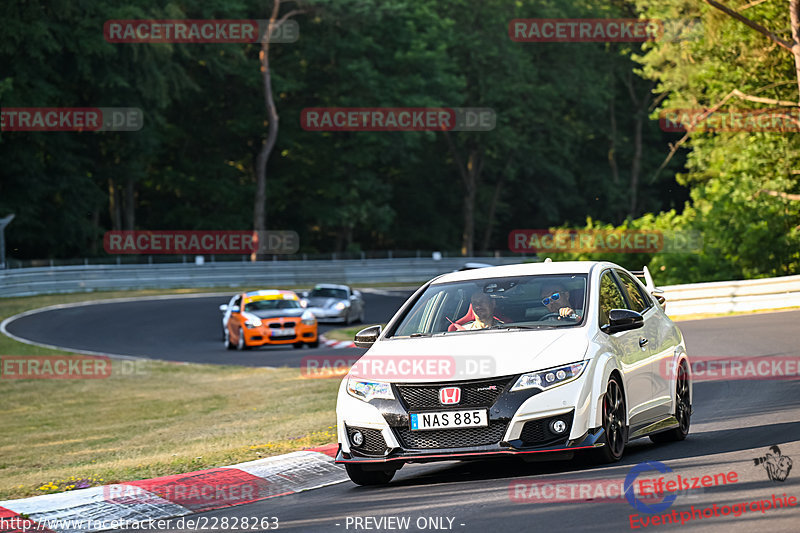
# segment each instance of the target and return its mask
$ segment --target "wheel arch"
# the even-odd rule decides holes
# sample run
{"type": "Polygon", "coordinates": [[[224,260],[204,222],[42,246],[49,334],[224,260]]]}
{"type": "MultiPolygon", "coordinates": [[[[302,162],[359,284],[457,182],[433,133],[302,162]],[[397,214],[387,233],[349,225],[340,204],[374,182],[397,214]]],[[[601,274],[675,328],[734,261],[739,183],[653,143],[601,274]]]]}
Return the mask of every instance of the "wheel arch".
{"type": "Polygon", "coordinates": [[[629,409],[630,403],[627,396],[627,389],[623,371],[617,359],[611,353],[604,353],[597,356],[597,362],[594,367],[594,375],[592,379],[591,403],[593,411],[590,416],[593,428],[598,428],[602,426],[602,402],[606,389],[606,385],[612,376],[617,376],[622,389],[626,410],[626,425],[630,424],[630,414],[629,409]]]}

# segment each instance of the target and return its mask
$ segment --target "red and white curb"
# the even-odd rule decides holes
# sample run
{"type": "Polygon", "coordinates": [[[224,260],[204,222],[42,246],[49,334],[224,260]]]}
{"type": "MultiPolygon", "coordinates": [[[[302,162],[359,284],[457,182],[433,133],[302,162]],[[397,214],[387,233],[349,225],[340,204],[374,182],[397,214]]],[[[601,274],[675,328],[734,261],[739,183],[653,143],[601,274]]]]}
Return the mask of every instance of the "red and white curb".
{"type": "Polygon", "coordinates": [[[0,533],[35,531],[70,533],[97,531],[119,527],[127,521],[144,521],[177,517],[296,493],[342,482],[348,479],[344,467],[333,462],[338,445],[333,444],[321,447],[229,466],[188,473],[90,488],[17,500],[0,501],[0,533]]]}
{"type": "Polygon", "coordinates": [[[355,348],[355,345],[353,341],[337,341],[328,339],[321,335],[319,340],[327,347],[335,349],[346,348],[355,348]]]}

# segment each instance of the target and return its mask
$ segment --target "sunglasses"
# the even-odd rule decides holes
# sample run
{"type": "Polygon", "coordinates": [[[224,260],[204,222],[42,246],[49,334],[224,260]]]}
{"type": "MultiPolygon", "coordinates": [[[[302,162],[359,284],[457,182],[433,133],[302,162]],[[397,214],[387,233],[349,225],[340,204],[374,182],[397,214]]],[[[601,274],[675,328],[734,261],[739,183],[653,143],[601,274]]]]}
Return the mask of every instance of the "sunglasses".
{"type": "Polygon", "coordinates": [[[551,295],[551,296],[543,298],[542,301],[543,305],[547,305],[552,301],[558,301],[560,297],[560,293],[556,292],[551,295]]]}

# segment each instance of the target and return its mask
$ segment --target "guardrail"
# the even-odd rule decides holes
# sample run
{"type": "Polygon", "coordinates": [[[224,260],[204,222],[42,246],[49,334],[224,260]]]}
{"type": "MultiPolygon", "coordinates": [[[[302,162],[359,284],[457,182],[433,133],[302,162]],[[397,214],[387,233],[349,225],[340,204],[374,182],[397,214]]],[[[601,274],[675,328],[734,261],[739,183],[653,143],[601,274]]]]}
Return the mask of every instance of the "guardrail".
{"type": "Polygon", "coordinates": [[[717,313],[740,312],[769,309],[776,309],[800,306],[800,276],[781,277],[750,280],[717,282],[677,285],[662,287],[666,301],[666,310],[669,316],[677,316],[704,313],[717,313]]]}
{"type": "Polygon", "coordinates": [[[0,271],[0,297],[27,296],[42,294],[117,290],[261,286],[269,287],[310,285],[321,282],[357,284],[362,283],[418,283],[460,268],[467,262],[478,262],[495,265],[520,263],[520,257],[486,257],[474,258],[454,257],[437,260],[427,258],[378,259],[322,261],[271,261],[240,263],[236,262],[191,264],[98,265],[30,268],[0,271]]]}
{"type": "MultiPolygon", "coordinates": [[[[107,265],[31,268],[0,271],[0,297],[23,296],[42,294],[118,290],[261,286],[270,287],[311,285],[320,282],[335,282],[352,284],[369,283],[420,283],[444,273],[459,269],[467,262],[478,262],[496,265],[519,263],[523,259],[519,257],[470,258],[450,257],[439,260],[419,258],[318,261],[271,261],[251,263],[234,262],[195,264],[107,265]]],[[[663,286],[669,316],[775,309],[800,306],[800,275],[774,278],[663,286]]]]}

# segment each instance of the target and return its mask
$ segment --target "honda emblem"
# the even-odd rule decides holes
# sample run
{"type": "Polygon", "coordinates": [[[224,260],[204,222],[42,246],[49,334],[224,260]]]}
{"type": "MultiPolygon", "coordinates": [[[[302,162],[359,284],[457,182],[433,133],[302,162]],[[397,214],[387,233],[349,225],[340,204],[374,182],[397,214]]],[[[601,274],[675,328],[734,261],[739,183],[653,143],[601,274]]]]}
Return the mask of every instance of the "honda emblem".
{"type": "Polygon", "coordinates": [[[439,399],[440,403],[444,405],[453,404],[459,404],[461,397],[461,389],[458,387],[447,387],[439,390],[439,399]]]}

